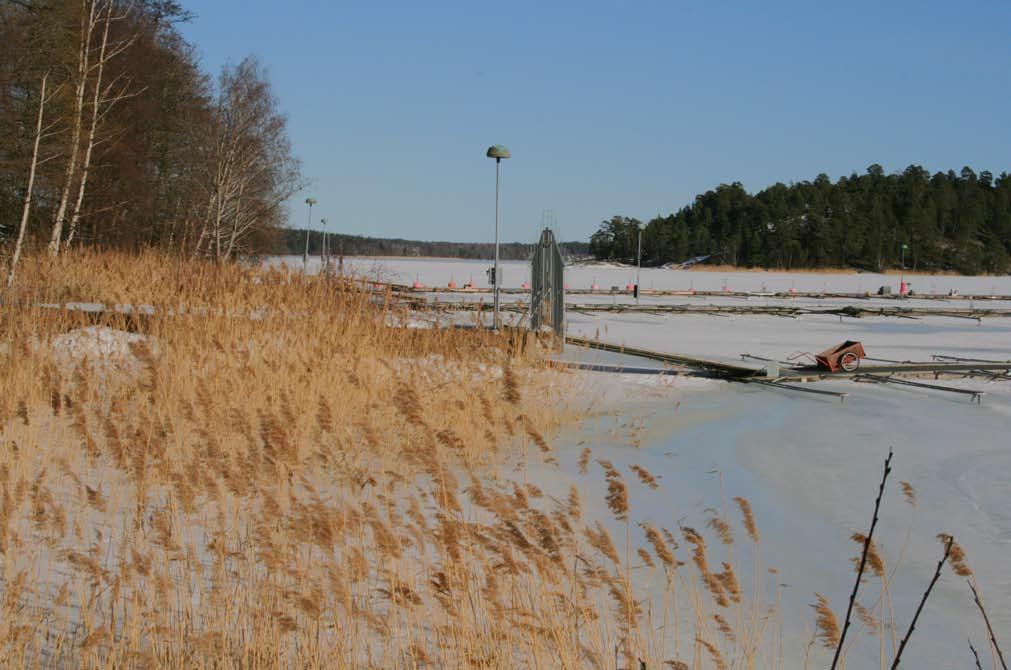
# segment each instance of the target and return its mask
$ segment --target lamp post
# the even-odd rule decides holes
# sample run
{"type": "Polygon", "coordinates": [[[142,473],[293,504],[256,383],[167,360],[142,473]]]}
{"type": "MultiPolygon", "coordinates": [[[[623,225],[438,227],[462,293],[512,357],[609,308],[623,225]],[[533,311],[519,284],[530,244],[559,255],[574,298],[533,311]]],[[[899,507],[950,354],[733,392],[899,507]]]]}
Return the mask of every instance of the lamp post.
{"type": "Polygon", "coordinates": [[[486,151],[486,156],[496,160],[496,184],[495,207],[495,254],[493,274],[493,294],[494,298],[493,325],[494,329],[498,330],[500,326],[499,307],[499,290],[501,279],[499,268],[499,216],[500,212],[499,201],[500,175],[500,164],[502,159],[507,159],[511,157],[509,150],[504,145],[493,145],[486,151]]]}
{"type": "Polygon", "coordinates": [[[635,289],[635,294],[636,304],[639,304],[640,289],[641,257],[642,228],[638,228],[638,239],[637,262],[637,271],[635,289]]]}
{"type": "Polygon", "coordinates": [[[308,254],[309,248],[309,236],[310,232],[309,228],[311,225],[311,212],[313,205],[317,204],[317,199],[308,196],[305,201],[309,207],[308,211],[307,224],[304,253],[303,258],[303,272],[307,269],[308,254]]]}
{"type": "Polygon", "coordinates": [[[904,274],[905,266],[904,261],[905,253],[908,247],[904,242],[901,246],[900,277],[900,295],[905,296],[908,290],[906,285],[904,281],[904,274]]]}
{"type": "Polygon", "coordinates": [[[321,251],[321,257],[324,270],[329,270],[328,248],[328,244],[326,228],[327,224],[327,220],[324,216],[321,221],[323,236],[321,251]]]}

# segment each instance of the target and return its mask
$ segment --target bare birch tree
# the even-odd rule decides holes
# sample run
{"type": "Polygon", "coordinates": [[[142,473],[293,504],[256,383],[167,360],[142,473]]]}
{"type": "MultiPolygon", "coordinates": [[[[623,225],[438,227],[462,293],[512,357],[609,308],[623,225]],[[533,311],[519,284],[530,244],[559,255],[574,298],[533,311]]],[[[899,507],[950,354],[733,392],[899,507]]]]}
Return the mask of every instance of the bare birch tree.
{"type": "Polygon", "coordinates": [[[69,247],[75,237],[80,221],[81,211],[89,176],[99,123],[116,103],[136,93],[128,93],[129,82],[119,88],[121,77],[117,77],[103,86],[103,76],[108,62],[128,49],[134,41],[135,37],[129,37],[114,45],[109,44],[110,28],[113,22],[125,18],[129,9],[118,16],[114,16],[114,4],[112,0],[106,0],[99,10],[99,20],[103,25],[102,38],[97,60],[94,66],[96,73],[91,104],[91,118],[75,203],[71,218],[65,246],[69,247]]]}
{"type": "Polygon", "coordinates": [[[17,270],[17,263],[21,258],[21,250],[24,245],[24,231],[28,224],[28,214],[31,209],[31,193],[35,186],[35,169],[38,164],[38,146],[42,139],[42,117],[45,111],[45,89],[50,79],[50,73],[46,72],[42,77],[41,90],[38,97],[38,119],[35,124],[35,138],[31,155],[31,164],[28,170],[28,185],[24,191],[24,205],[21,210],[21,222],[17,230],[17,240],[14,244],[14,252],[10,260],[10,269],[7,274],[7,289],[14,285],[14,274],[17,270]]]}
{"type": "Polygon", "coordinates": [[[48,160],[39,161],[39,155],[40,147],[43,137],[49,134],[55,123],[44,127],[44,118],[46,105],[56,93],[47,93],[50,72],[46,71],[41,78],[38,112],[33,142],[33,148],[28,173],[27,185],[25,191],[21,219],[7,277],[7,287],[10,288],[14,284],[17,266],[22,252],[30,213],[37,169],[41,162],[48,160]]]}
{"type": "Polygon", "coordinates": [[[243,251],[245,239],[255,232],[280,226],[282,205],[300,186],[299,165],[292,155],[285,117],[278,110],[278,105],[264,72],[255,59],[247,58],[237,66],[224,68],[219,83],[219,95],[209,132],[211,137],[205,145],[211,149],[206,157],[206,206],[203,225],[192,254],[212,257],[220,261],[231,259],[243,251]]]}
{"type": "Polygon", "coordinates": [[[73,111],[70,125],[71,129],[70,152],[68,159],[58,207],[54,218],[49,247],[50,256],[57,256],[61,250],[63,227],[73,183],[77,170],[77,165],[83,121],[84,100],[90,71],[89,64],[92,37],[97,24],[96,17],[97,2],[93,0],[82,0],[77,66],[76,72],[73,111]]]}

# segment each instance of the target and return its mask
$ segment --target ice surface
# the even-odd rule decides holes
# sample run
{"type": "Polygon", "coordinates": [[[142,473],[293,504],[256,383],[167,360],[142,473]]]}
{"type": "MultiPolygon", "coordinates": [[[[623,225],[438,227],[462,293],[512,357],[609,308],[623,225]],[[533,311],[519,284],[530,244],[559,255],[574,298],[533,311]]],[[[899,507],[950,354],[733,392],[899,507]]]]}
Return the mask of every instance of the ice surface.
{"type": "MultiPolygon", "coordinates": [[[[848,539],[853,531],[864,531],[869,523],[882,464],[889,448],[895,448],[894,475],[884,498],[882,518],[876,536],[889,565],[905,555],[892,587],[900,638],[940,555],[937,532],[953,532],[965,548],[987,596],[998,637],[1009,638],[1011,621],[1005,604],[1011,594],[1011,569],[1007,560],[1011,534],[1011,454],[1007,442],[1011,402],[1011,383],[967,381],[960,385],[986,388],[988,395],[978,406],[956,396],[925,391],[836,382],[826,387],[853,392],[847,403],[719,382],[657,378],[651,383],[604,374],[586,373],[586,392],[607,394],[604,407],[614,407],[615,387],[624,389],[624,400],[617,416],[604,412],[587,419],[579,435],[593,447],[593,458],[609,459],[632,480],[628,465],[637,464],[662,477],[659,491],[633,487],[633,518],[672,528],[682,523],[702,527],[706,508],[722,508],[720,472],[727,496],[742,495],[750,500],[760,527],[763,565],[780,569],[778,579],[791,585],[784,593],[785,667],[801,667],[813,620],[809,606],[816,591],[827,595],[841,619],[854,577],[850,560],[860,549],[848,539]],[[920,497],[914,509],[905,502],[897,482],[910,481],[920,497]],[[631,433],[627,427],[644,418],[644,430],[631,433]]],[[[965,583],[946,572],[921,618],[907,657],[908,667],[962,667],[968,637],[983,645],[980,624],[965,583]]],[[[561,440],[558,470],[541,469],[534,479],[547,490],[575,481],[586,499],[598,501],[597,514],[608,517],[601,502],[607,490],[597,467],[589,477],[573,476],[581,447],[573,435],[561,440]]],[[[852,652],[851,667],[877,666],[877,641],[867,638],[852,652]]],[[[738,533],[738,556],[746,555],[743,531],[738,533]]],[[[613,528],[616,538],[624,537],[619,527],[613,528]]]]}
{"type": "MultiPolygon", "coordinates": [[[[722,476],[727,497],[742,495],[750,500],[762,532],[762,565],[777,567],[784,583],[784,667],[801,667],[814,620],[810,607],[816,591],[825,594],[841,619],[854,576],[850,559],[859,551],[848,535],[867,529],[884,458],[891,447],[895,450],[894,470],[877,536],[887,562],[904,559],[892,587],[900,638],[941,553],[938,532],[952,532],[966,550],[988,603],[998,639],[1011,640],[1011,429],[1011,381],[947,380],[938,383],[986,391],[981,405],[963,396],[928,390],[840,381],[821,382],[818,388],[849,392],[847,401],[707,380],[572,371],[573,386],[589,408],[581,426],[558,439],[559,467],[533,467],[527,476],[559,494],[573,481],[603,519],[605,487],[598,467],[588,476],[578,476],[576,462],[585,441],[594,448],[593,457],[610,459],[631,478],[627,465],[639,464],[663,478],[659,491],[633,487],[634,517],[674,529],[680,523],[702,526],[704,509],[724,506],[718,472],[722,476]],[[897,482],[904,480],[914,485],[920,499],[914,509],[905,502],[897,482]]],[[[870,357],[895,360],[929,360],[932,354],[1011,360],[1011,319],[925,319],[681,315],[581,313],[569,310],[568,332],[621,344],[714,359],[739,360],[742,353],[781,359],[798,352],[816,352],[847,339],[862,341],[870,357]]],[[[903,665],[910,667],[965,667],[971,664],[966,639],[985,650],[985,634],[964,581],[947,572],[924,611],[903,665]]],[[[899,277],[867,274],[725,273],[647,269],[641,274],[644,288],[779,292],[800,291],[872,292],[887,284],[897,293],[899,277]]],[[[450,281],[486,286],[484,272],[490,262],[416,259],[352,260],[348,266],[387,280],[443,287],[450,281]]],[[[977,293],[1011,295],[1011,277],[907,276],[914,289],[924,293],[977,293]]],[[[634,269],[598,267],[567,268],[565,281],[573,288],[621,286],[635,279],[634,269]]],[[[852,301],[768,298],[678,298],[643,298],[656,303],[842,305],[852,301]]],[[[641,366],[655,364],[628,357],[569,349],[566,358],[641,366]]],[[[877,641],[864,638],[850,656],[851,667],[878,666],[877,641]]],[[[968,301],[874,300],[857,304],[968,307],[968,301]]],[[[504,263],[504,286],[516,287],[529,278],[526,263],[504,263]]],[[[626,296],[568,296],[568,302],[629,301],[626,296]]],[[[824,651],[814,651],[813,667],[825,666],[824,651]]],[[[986,301],[981,307],[1008,306],[986,301]]]]}

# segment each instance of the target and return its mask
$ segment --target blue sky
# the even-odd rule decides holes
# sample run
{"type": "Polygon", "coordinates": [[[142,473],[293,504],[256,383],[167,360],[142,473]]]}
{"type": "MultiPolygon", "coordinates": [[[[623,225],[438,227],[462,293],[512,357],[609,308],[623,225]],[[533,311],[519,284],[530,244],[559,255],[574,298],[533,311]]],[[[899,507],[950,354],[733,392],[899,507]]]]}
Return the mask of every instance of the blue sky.
{"type": "Polygon", "coordinates": [[[880,162],[889,173],[917,163],[932,171],[962,168],[1011,172],[1011,1],[969,2],[632,2],[360,2],[229,0],[183,0],[197,18],[183,28],[210,72],[252,53],[268,68],[311,188],[292,202],[292,224],[305,226],[305,196],[317,197],[313,227],[325,215],[330,229],[353,234],[464,241],[490,241],[494,222],[494,162],[483,155],[489,144],[507,144],[514,157],[503,163],[502,239],[533,241],[545,209],[553,210],[565,239],[587,239],[602,219],[617,213],[644,219],[677,210],[719,183],[740,181],[752,192],[774,183],[813,179],[821,171],[835,178],[880,162]]]}

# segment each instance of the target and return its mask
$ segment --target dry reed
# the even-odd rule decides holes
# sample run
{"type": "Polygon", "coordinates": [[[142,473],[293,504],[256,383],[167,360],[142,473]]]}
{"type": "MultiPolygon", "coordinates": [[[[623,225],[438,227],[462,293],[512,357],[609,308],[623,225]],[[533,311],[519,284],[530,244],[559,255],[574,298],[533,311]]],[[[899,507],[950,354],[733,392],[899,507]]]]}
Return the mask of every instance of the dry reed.
{"type": "MultiPolygon", "coordinates": [[[[533,443],[551,464],[552,437],[561,422],[550,375],[507,333],[400,327],[407,316],[390,296],[337,277],[172,259],[155,254],[71,253],[55,261],[29,257],[0,324],[0,555],[0,666],[115,668],[612,667],[618,653],[629,667],[755,667],[761,654],[775,660],[758,565],[759,532],[748,500],[736,497],[755,566],[751,584],[732,551],[733,529],[724,514],[707,519],[711,543],[693,527],[680,528],[696,570],[679,570],[678,541],[668,529],[641,522],[647,546],[632,548],[630,486],[612,463],[602,459],[607,509],[625,527],[624,543],[585,507],[578,485],[563,492],[498,475],[500,465],[523,458],[522,442],[533,443]],[[132,305],[134,310],[94,314],[38,306],[71,301],[132,305]],[[682,660],[681,645],[696,651],[692,664],[682,660]],[[661,591],[648,591],[653,574],[661,579],[661,591]]],[[[839,639],[839,627],[827,601],[818,596],[818,627],[825,646],[839,639]]],[[[655,491],[659,479],[641,466],[630,466],[640,485],[655,491]]],[[[585,474],[592,454],[587,446],[578,456],[578,470],[585,474]]],[[[951,566],[965,565],[963,551],[951,543],[951,566]]],[[[868,541],[868,564],[877,573],[876,548],[868,541]]]]}

